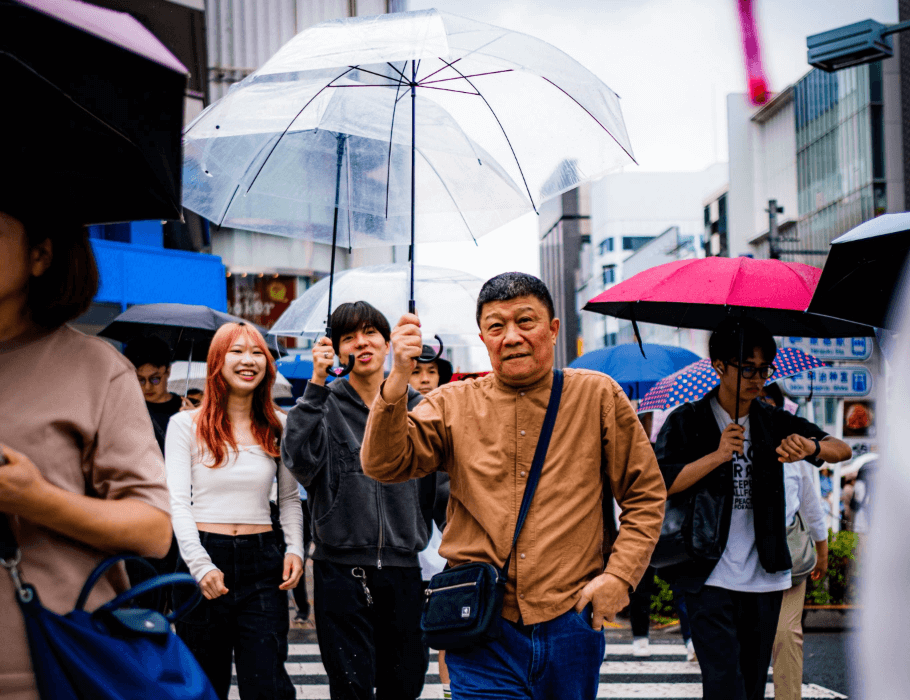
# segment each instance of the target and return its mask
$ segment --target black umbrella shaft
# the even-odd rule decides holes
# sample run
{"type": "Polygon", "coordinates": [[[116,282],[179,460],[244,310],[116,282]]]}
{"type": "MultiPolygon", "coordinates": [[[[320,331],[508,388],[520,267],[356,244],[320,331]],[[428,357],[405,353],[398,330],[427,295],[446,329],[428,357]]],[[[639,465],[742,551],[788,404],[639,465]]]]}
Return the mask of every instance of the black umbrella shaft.
{"type": "Polygon", "coordinates": [[[336,190],[333,225],[332,247],[330,267],[330,282],[328,296],[328,311],[326,325],[326,337],[332,338],[331,330],[332,298],[334,279],[338,221],[340,197],[340,180],[345,143],[346,137],[341,134],[336,134],[337,144],[336,190]]]}
{"type": "Polygon", "coordinates": [[[410,269],[410,285],[409,312],[413,314],[416,308],[414,279],[415,227],[416,178],[416,84],[416,61],[412,61],[411,100],[411,170],[411,208],[410,269]]]}

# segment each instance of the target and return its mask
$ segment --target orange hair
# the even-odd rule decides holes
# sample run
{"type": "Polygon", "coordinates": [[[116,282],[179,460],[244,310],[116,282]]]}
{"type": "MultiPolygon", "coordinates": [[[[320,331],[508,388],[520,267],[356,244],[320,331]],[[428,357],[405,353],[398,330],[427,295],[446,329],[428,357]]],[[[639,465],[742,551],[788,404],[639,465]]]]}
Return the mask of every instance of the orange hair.
{"type": "Polygon", "coordinates": [[[226,464],[227,446],[236,451],[237,445],[226,409],[229,389],[222,373],[227,353],[241,335],[259,347],[267,357],[266,374],[254,391],[251,414],[253,436],[265,452],[274,458],[280,455],[279,444],[282,428],[272,401],[271,388],[276,376],[275,364],[262,336],[256,328],[249,324],[229,323],[220,327],[212,339],[207,358],[207,376],[204,394],[197,420],[196,434],[198,443],[207,447],[214,459],[214,463],[206,466],[217,468],[226,464]]]}

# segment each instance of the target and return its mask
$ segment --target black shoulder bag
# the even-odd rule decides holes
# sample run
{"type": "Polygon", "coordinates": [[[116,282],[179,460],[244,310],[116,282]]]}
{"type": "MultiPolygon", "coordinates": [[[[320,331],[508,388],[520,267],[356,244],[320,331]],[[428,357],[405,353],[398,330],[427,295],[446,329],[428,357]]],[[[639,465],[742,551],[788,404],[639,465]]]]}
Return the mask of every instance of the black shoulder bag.
{"type": "Polygon", "coordinates": [[[510,562],[540,477],[556,418],[563,385],[563,372],[556,368],[547,410],[523,497],[509,554],[501,569],[487,562],[473,562],[446,569],[432,578],[427,589],[421,621],[421,627],[428,646],[438,650],[465,648],[496,639],[499,633],[498,619],[501,615],[504,595],[510,562]]]}

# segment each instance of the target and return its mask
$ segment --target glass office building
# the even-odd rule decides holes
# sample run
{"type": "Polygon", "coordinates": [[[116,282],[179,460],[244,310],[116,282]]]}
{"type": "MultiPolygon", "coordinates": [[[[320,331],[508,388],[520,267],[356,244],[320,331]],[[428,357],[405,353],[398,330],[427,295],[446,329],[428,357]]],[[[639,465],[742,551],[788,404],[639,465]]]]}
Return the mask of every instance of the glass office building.
{"type": "Polygon", "coordinates": [[[814,69],[794,86],[796,129],[798,207],[798,240],[781,246],[792,255],[806,254],[805,263],[819,264],[819,255],[826,254],[831,240],[863,222],[886,211],[885,163],[882,66],[877,63],[847,69],[831,74],[814,69]]]}

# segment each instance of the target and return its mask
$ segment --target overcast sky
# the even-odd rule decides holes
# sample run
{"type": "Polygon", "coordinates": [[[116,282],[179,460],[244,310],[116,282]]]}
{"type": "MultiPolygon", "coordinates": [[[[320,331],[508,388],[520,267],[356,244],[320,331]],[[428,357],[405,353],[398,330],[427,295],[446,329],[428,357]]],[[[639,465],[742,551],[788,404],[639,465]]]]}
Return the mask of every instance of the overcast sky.
{"type": "MultiPolygon", "coordinates": [[[[639,166],[628,166],[627,171],[675,171],[698,170],[727,159],[725,95],[746,90],[736,0],[495,0],[408,0],[408,9],[435,8],[536,36],[555,45],[586,66],[621,96],[625,122],[639,166]]],[[[755,0],[764,65],[772,91],[780,91],[810,70],[806,62],[806,36],[868,18],[889,24],[897,21],[897,0],[755,0]]],[[[538,274],[537,219],[532,213],[480,239],[479,244],[423,244],[416,253],[418,263],[463,269],[485,278],[506,270],[521,270],[538,274]]]]}

